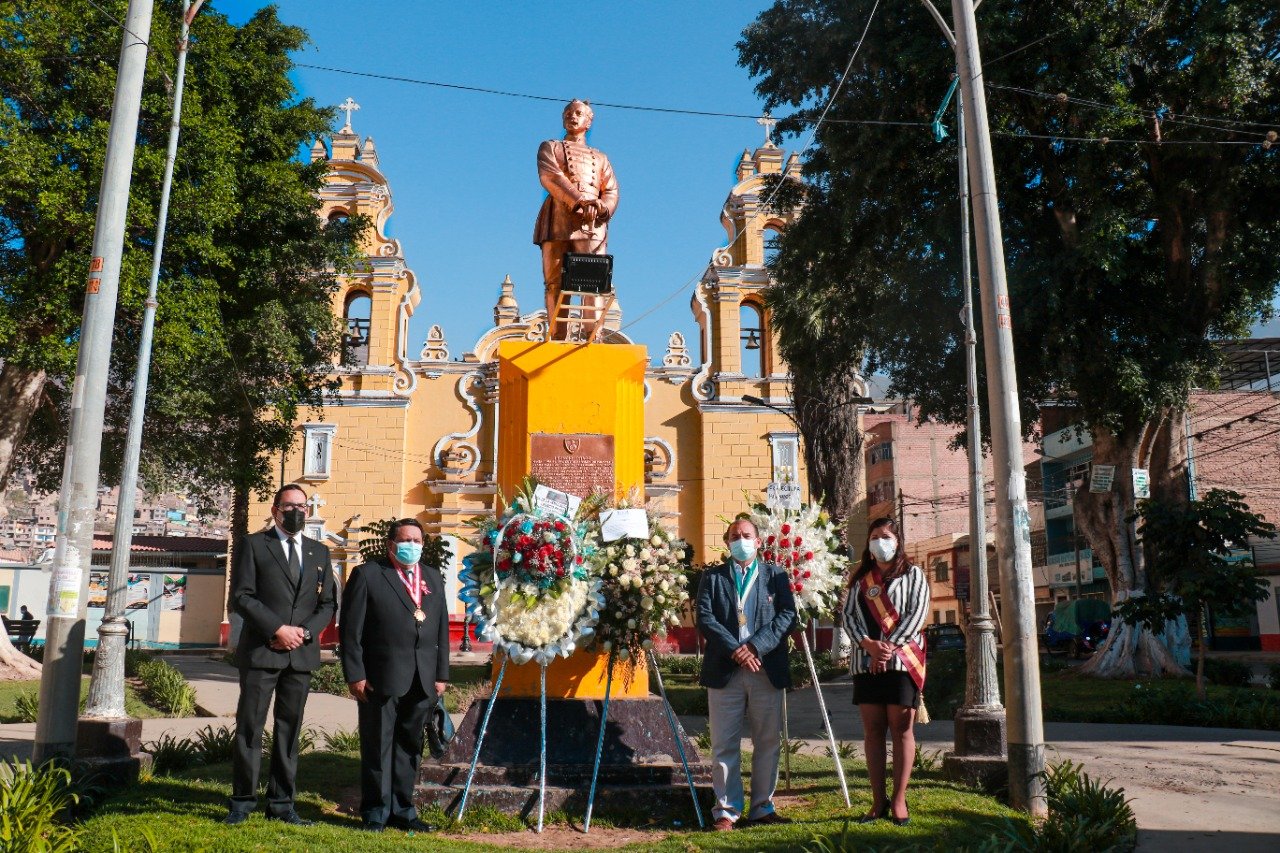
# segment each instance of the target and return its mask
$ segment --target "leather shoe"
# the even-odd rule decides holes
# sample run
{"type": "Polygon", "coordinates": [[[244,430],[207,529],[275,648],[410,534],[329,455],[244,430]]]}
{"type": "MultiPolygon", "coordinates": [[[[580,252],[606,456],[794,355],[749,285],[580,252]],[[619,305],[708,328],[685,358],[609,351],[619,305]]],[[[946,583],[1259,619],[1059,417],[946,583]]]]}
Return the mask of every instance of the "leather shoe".
{"type": "Polygon", "coordinates": [[[890,813],[888,816],[891,822],[897,826],[906,826],[910,824],[911,820],[910,815],[900,818],[890,813]]]}
{"type": "Polygon", "coordinates": [[[433,833],[440,829],[434,825],[428,824],[417,818],[407,820],[394,820],[390,821],[390,825],[398,829],[409,832],[414,832],[433,833]]]}
{"type": "Polygon", "coordinates": [[[362,823],[360,829],[367,832],[382,832],[385,828],[385,824],[373,822],[374,823],[362,823]]]}
{"type": "Polygon", "coordinates": [[[752,826],[789,824],[793,821],[774,812],[770,812],[760,817],[747,822],[752,826]]]}
{"type": "Polygon", "coordinates": [[[232,811],[224,818],[222,822],[227,825],[239,825],[247,821],[250,813],[237,811],[232,811]]]}
{"type": "Polygon", "coordinates": [[[712,828],[713,831],[720,832],[732,831],[735,825],[734,821],[726,817],[724,817],[714,821],[712,828]]]}
{"type": "Polygon", "coordinates": [[[284,815],[276,816],[268,815],[268,820],[278,821],[287,825],[298,826],[312,826],[314,822],[302,818],[295,812],[290,812],[284,815]]]}

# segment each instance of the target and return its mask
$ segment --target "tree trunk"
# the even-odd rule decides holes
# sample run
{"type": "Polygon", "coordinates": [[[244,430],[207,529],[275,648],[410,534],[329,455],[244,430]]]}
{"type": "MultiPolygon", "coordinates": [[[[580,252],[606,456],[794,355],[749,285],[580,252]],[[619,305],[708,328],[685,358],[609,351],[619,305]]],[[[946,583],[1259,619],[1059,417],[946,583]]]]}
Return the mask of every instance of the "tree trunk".
{"type": "MultiPolygon", "coordinates": [[[[1144,554],[1137,541],[1134,524],[1129,520],[1136,511],[1131,470],[1137,467],[1144,434],[1151,438],[1145,445],[1154,456],[1161,426],[1167,426],[1170,418],[1163,416],[1152,421],[1153,430],[1137,429],[1117,434],[1101,428],[1093,430],[1093,464],[1115,465],[1114,481],[1110,492],[1095,494],[1082,488],[1073,500],[1075,522],[1104,568],[1112,593],[1112,606],[1147,592],[1144,554]]],[[[1112,678],[1133,678],[1143,676],[1190,675],[1173,656],[1157,635],[1148,629],[1113,619],[1107,641],[1079,670],[1080,674],[1112,678]]],[[[1167,460],[1172,453],[1166,445],[1162,458],[1167,460]]],[[[1161,477],[1164,484],[1174,483],[1175,478],[1161,477]]]]}
{"type": "Polygon", "coordinates": [[[42,668],[41,664],[20,651],[11,643],[6,632],[0,632],[0,682],[37,679],[41,677],[42,668]]]}
{"type": "Polygon", "coordinates": [[[1206,700],[1205,669],[1207,639],[1205,609],[1201,607],[1197,620],[1197,629],[1198,647],[1196,673],[1196,689],[1198,699],[1202,701],[1206,700]]]}
{"type": "Polygon", "coordinates": [[[792,379],[796,415],[804,438],[804,448],[811,499],[820,502],[839,526],[844,528],[847,541],[855,553],[860,553],[864,544],[866,521],[866,495],[864,478],[863,437],[859,427],[858,400],[863,395],[864,383],[855,366],[851,364],[839,372],[821,377],[815,372],[797,371],[792,379]]]}
{"type": "MultiPolygon", "coordinates": [[[[41,398],[46,380],[46,372],[23,367],[9,362],[0,367],[0,487],[8,484],[17,450],[24,438],[28,427],[41,398]]],[[[6,633],[0,631],[0,681],[27,680],[41,677],[41,665],[14,647],[6,633]]]]}
{"type": "Polygon", "coordinates": [[[237,542],[249,533],[249,514],[250,490],[247,486],[236,485],[233,489],[232,511],[231,518],[231,542],[237,542]]]}
{"type": "Polygon", "coordinates": [[[16,453],[24,438],[42,395],[46,379],[45,371],[21,366],[9,362],[0,367],[0,487],[7,486],[16,453]]]}

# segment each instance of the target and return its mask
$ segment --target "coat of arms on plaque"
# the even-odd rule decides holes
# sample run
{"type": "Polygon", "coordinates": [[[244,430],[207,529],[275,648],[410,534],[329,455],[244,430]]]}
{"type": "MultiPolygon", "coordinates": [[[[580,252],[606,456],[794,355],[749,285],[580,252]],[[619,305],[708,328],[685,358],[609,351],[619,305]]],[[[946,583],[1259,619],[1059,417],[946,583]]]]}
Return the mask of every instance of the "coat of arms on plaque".
{"type": "Polygon", "coordinates": [[[570,454],[575,454],[581,448],[581,440],[577,438],[566,438],[563,443],[566,451],[570,454]]]}

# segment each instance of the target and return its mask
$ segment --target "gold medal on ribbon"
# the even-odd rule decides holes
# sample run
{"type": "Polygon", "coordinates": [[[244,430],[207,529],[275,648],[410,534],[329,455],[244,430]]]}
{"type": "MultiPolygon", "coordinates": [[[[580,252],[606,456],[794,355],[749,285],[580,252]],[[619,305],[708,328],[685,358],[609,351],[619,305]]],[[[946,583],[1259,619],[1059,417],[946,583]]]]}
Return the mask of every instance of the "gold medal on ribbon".
{"type": "Polygon", "coordinates": [[[420,623],[425,622],[425,615],[424,611],[420,608],[414,610],[413,616],[416,623],[420,623]]]}
{"type": "Polygon", "coordinates": [[[739,614],[738,619],[739,625],[744,628],[747,624],[747,620],[745,614],[739,614]]]}
{"type": "Polygon", "coordinates": [[[877,597],[881,594],[881,587],[873,585],[867,589],[866,593],[867,597],[873,599],[877,597]]]}

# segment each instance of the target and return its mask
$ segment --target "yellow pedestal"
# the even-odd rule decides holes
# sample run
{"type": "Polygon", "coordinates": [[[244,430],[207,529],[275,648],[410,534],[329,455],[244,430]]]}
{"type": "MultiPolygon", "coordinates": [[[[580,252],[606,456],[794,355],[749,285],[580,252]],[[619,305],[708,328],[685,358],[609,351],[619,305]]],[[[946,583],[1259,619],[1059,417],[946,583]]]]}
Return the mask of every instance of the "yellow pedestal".
{"type": "MultiPolygon", "coordinates": [[[[607,681],[607,655],[580,650],[566,659],[557,659],[548,665],[547,678],[548,699],[569,699],[573,698],[600,699],[604,698],[607,681]]],[[[611,699],[625,699],[646,698],[650,695],[647,659],[642,657],[624,662],[614,662],[611,699]]],[[[533,662],[522,665],[508,664],[499,695],[505,697],[538,697],[540,688],[540,666],[533,662]]],[[[503,656],[497,653],[490,676],[495,678],[503,656]]]]}
{"type": "MultiPolygon", "coordinates": [[[[497,481],[502,495],[511,497],[532,468],[532,438],[535,434],[612,436],[614,452],[614,496],[626,498],[633,492],[642,500],[644,479],[644,381],[648,358],[644,346],[550,342],[503,341],[498,349],[501,416],[499,422],[497,481]]],[[[604,698],[607,655],[580,650],[567,659],[558,659],[547,667],[547,698],[604,698]]],[[[519,666],[508,665],[500,695],[505,696],[539,696],[539,665],[530,663],[519,666]]],[[[615,698],[641,698],[649,696],[647,669],[640,665],[628,680],[623,664],[615,664],[613,694],[615,698]]]]}

